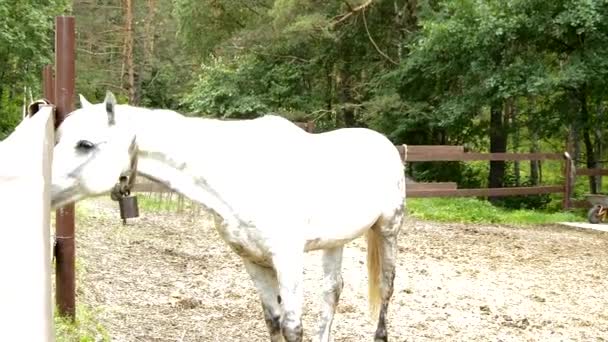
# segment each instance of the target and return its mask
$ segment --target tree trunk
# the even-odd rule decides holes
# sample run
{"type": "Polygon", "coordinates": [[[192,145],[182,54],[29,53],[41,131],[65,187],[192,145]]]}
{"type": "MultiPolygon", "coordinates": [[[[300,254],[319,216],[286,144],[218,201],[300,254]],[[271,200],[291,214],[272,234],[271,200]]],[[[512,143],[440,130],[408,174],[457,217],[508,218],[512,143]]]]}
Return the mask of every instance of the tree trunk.
{"type": "Polygon", "coordinates": [[[156,9],[156,0],[147,0],[147,14],[145,20],[144,29],[145,33],[144,42],[144,59],[143,64],[147,66],[150,64],[154,49],[155,37],[155,26],[151,24],[154,22],[156,9]]]}
{"type": "MultiPolygon", "coordinates": [[[[530,179],[531,185],[535,186],[540,184],[540,160],[530,160],[530,179]]],[[[530,133],[531,138],[530,153],[538,153],[540,148],[538,142],[539,137],[536,130],[532,130],[530,133]]]]}
{"type": "MultiPolygon", "coordinates": [[[[586,151],[586,166],[589,170],[596,167],[595,158],[593,150],[593,145],[588,128],[584,128],[583,134],[584,138],[584,143],[586,151]]],[[[592,176],[589,176],[589,185],[590,193],[595,194],[597,193],[596,177],[592,176]]]]}
{"type": "MultiPolygon", "coordinates": [[[[4,91],[5,79],[6,70],[3,68],[4,69],[0,71],[0,111],[2,108],[4,91]]],[[[3,61],[0,61],[1,64],[0,65],[4,65],[4,61],[5,59],[1,60],[3,61]]]]}
{"type": "MultiPolygon", "coordinates": [[[[354,108],[349,106],[350,107],[343,108],[343,119],[344,127],[355,127],[356,125],[355,113],[354,108]]],[[[347,101],[350,99],[350,95],[345,95],[343,99],[347,101]]],[[[350,88],[343,89],[343,90],[346,94],[350,93],[350,88]]],[[[346,103],[350,103],[348,102],[343,102],[343,104],[346,103]]]]}
{"type": "MultiPolygon", "coordinates": [[[[507,140],[508,135],[505,123],[503,119],[503,109],[501,103],[496,103],[491,106],[490,133],[490,153],[502,153],[506,152],[507,140]]],[[[489,188],[498,188],[503,187],[504,183],[505,169],[505,161],[490,161],[489,184],[489,188]]],[[[489,197],[489,201],[494,201],[498,198],[493,197],[489,197]]]]}
{"type": "Polygon", "coordinates": [[[124,27],[124,62],[127,75],[126,88],[128,95],[128,102],[133,105],[136,100],[135,72],[134,59],[133,36],[133,7],[132,0],[123,0],[123,7],[125,20],[124,27]]]}
{"type": "MultiPolygon", "coordinates": [[[[602,130],[596,128],[594,129],[595,147],[594,146],[595,152],[595,168],[600,169],[602,164],[599,162],[601,159],[603,148],[602,130]]],[[[602,190],[602,175],[594,176],[595,189],[596,193],[600,193],[602,190]]]]}
{"type": "Polygon", "coordinates": [[[581,161],[581,144],[580,133],[580,129],[577,124],[573,124],[572,133],[573,131],[574,149],[574,155],[573,157],[577,163],[581,161]]]}
{"type": "MultiPolygon", "coordinates": [[[[600,169],[603,163],[602,158],[604,149],[603,136],[603,132],[602,127],[596,126],[594,130],[595,134],[595,149],[596,167],[600,169]]],[[[598,101],[596,108],[596,113],[599,122],[605,122],[606,119],[604,107],[601,101],[598,101]]],[[[596,178],[596,188],[598,193],[602,193],[602,175],[598,175],[596,178]]]]}
{"type": "Polygon", "coordinates": [[[394,18],[395,28],[399,33],[395,40],[395,45],[397,48],[397,54],[399,63],[402,60],[404,55],[407,55],[408,51],[404,51],[405,47],[404,46],[408,35],[418,31],[418,15],[417,6],[418,0],[406,0],[401,9],[397,0],[393,2],[395,14],[394,18]]]}
{"type": "MultiPolygon", "coordinates": [[[[580,117],[583,129],[583,142],[585,146],[586,156],[586,166],[589,170],[596,167],[596,161],[593,144],[590,131],[591,127],[590,116],[588,109],[587,103],[586,92],[582,89],[579,95],[580,107],[580,117]]],[[[589,187],[590,193],[594,194],[597,193],[597,189],[596,178],[592,176],[589,176],[589,187]]]]}
{"type": "Polygon", "coordinates": [[[331,69],[330,67],[326,67],[326,81],[327,85],[326,92],[326,110],[331,111],[333,107],[334,85],[331,69]]]}
{"type": "Polygon", "coordinates": [[[154,51],[155,37],[155,25],[153,25],[155,19],[156,7],[156,0],[147,0],[146,2],[147,12],[144,21],[143,52],[143,57],[138,69],[135,93],[136,97],[134,102],[135,106],[141,104],[142,88],[145,79],[151,79],[152,67],[152,59],[154,51]]]}
{"type": "Polygon", "coordinates": [[[337,115],[337,127],[355,127],[356,125],[355,111],[352,105],[354,101],[352,94],[352,83],[350,70],[348,70],[348,66],[350,63],[350,50],[347,48],[342,58],[344,58],[344,62],[342,66],[339,65],[336,80],[336,87],[338,99],[341,109],[339,115],[337,115]]]}
{"type": "MultiPolygon", "coordinates": [[[[513,130],[512,148],[515,153],[519,152],[520,144],[520,131],[517,119],[518,110],[513,98],[510,98],[507,103],[507,109],[506,109],[510,126],[513,130]]],[[[519,187],[521,183],[520,176],[520,161],[516,160],[513,163],[514,171],[515,185],[519,187]]]]}

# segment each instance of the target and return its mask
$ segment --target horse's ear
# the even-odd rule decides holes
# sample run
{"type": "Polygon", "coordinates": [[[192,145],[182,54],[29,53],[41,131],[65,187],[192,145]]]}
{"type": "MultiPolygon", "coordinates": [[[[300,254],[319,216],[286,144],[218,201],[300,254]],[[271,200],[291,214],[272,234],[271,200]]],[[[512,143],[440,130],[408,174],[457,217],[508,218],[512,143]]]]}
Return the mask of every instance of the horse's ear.
{"type": "Polygon", "coordinates": [[[93,105],[81,94],[79,94],[79,98],[81,106],[81,108],[84,108],[93,105]]]}
{"type": "Polygon", "coordinates": [[[105,103],[106,110],[108,117],[108,124],[111,126],[115,124],[115,113],[116,99],[114,95],[111,91],[107,91],[104,103],[105,103]]]}

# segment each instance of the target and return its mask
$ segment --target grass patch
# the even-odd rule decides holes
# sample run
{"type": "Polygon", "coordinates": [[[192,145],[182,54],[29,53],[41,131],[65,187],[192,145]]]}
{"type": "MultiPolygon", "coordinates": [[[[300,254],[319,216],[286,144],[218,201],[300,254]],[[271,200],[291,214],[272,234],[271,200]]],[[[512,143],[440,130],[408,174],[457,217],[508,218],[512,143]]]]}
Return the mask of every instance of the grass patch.
{"type": "Polygon", "coordinates": [[[407,200],[407,209],[410,216],[420,219],[447,222],[476,223],[490,223],[519,224],[523,225],[530,224],[543,224],[561,222],[569,222],[586,220],[585,216],[579,211],[569,212],[554,212],[535,210],[510,210],[496,207],[487,201],[480,200],[473,198],[416,198],[407,200]]]}
{"type": "Polygon", "coordinates": [[[138,196],[138,204],[139,208],[148,211],[152,212],[159,211],[177,211],[179,206],[178,202],[177,197],[169,196],[163,196],[161,197],[156,194],[146,194],[138,196]]]}
{"type": "MultiPolygon", "coordinates": [[[[84,277],[86,269],[82,259],[76,256],[75,263],[76,285],[76,316],[74,321],[59,316],[57,308],[54,309],[54,321],[55,341],[60,342],[100,342],[111,341],[109,334],[103,326],[96,318],[99,314],[99,310],[95,310],[78,298],[78,294],[82,292],[82,280],[84,277]]],[[[76,230],[84,228],[78,225],[78,221],[84,219],[93,213],[85,206],[76,204],[75,209],[75,218],[77,226],[76,230]]],[[[55,275],[54,262],[53,260],[51,279],[52,285],[53,303],[55,303],[55,275]]],[[[55,211],[51,211],[51,222],[55,223],[55,211]]],[[[51,234],[55,233],[53,228],[51,234]]]]}
{"type": "Polygon", "coordinates": [[[76,311],[76,318],[74,322],[58,316],[56,308],[54,320],[55,328],[55,340],[58,342],[90,342],[109,341],[111,340],[106,330],[96,319],[97,312],[95,312],[85,305],[81,304],[77,304],[76,311]]]}
{"type": "Polygon", "coordinates": [[[175,193],[143,193],[138,195],[138,204],[140,211],[157,212],[165,211],[182,213],[185,212],[198,212],[201,210],[201,206],[187,198],[186,198],[175,193]]]}
{"type": "MultiPolygon", "coordinates": [[[[57,307],[54,311],[55,341],[60,342],[100,342],[111,341],[110,336],[102,324],[98,322],[96,318],[99,314],[99,310],[95,310],[85,303],[78,299],[78,293],[82,293],[82,281],[86,271],[81,258],[77,257],[75,261],[76,285],[76,316],[73,322],[68,319],[59,316],[57,307]]],[[[54,292],[55,294],[55,277],[54,270],[52,276],[53,290],[53,303],[55,303],[54,292]]]]}

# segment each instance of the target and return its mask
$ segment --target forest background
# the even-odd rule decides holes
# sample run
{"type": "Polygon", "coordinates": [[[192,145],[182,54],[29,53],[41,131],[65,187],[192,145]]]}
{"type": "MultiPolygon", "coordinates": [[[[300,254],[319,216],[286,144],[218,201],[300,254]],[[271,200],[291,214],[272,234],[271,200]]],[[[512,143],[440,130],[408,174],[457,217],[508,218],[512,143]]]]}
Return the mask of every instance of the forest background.
{"type": "MultiPolygon", "coordinates": [[[[271,111],[295,121],[314,121],[318,132],[341,127],[368,127],[384,133],[396,144],[434,144],[463,145],[470,150],[484,152],[571,152],[578,165],[591,168],[601,166],[606,156],[604,137],[607,133],[608,1],[592,0],[298,0],[74,0],[0,0],[0,140],[7,136],[21,119],[23,103],[40,96],[41,69],[53,60],[54,16],[64,14],[75,15],[77,28],[77,91],[93,102],[101,101],[107,90],[112,90],[124,104],[173,109],[188,115],[230,119],[258,117],[271,111]]],[[[460,187],[495,187],[538,184],[559,174],[559,165],[542,167],[538,162],[430,163],[416,163],[407,169],[411,177],[419,181],[456,181],[460,187]]],[[[541,196],[500,203],[516,206],[542,207],[548,201],[541,196]]],[[[601,192],[601,183],[593,176],[585,187],[587,192],[601,192]]]]}

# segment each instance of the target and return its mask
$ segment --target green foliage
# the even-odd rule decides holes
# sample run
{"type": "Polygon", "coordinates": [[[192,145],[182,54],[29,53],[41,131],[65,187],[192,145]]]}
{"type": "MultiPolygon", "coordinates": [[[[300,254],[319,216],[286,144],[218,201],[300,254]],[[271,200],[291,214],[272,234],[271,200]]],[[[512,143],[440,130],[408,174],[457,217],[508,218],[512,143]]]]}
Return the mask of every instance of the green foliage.
{"type": "Polygon", "coordinates": [[[246,55],[230,60],[217,58],[202,66],[202,72],[194,86],[193,91],[184,98],[184,102],[190,110],[204,115],[225,118],[249,118],[258,116],[271,111],[292,115],[296,113],[311,112],[319,105],[310,94],[315,91],[305,84],[307,69],[305,65],[296,66],[281,64],[269,64],[266,59],[251,55],[246,55]]]}
{"type": "MultiPolygon", "coordinates": [[[[241,17],[243,26],[236,30],[230,25],[218,28],[216,35],[228,35],[220,42],[216,42],[212,49],[205,48],[206,53],[213,51],[213,56],[200,54],[204,60],[197,85],[186,98],[189,108],[205,112],[215,111],[217,116],[250,116],[255,111],[274,111],[287,116],[299,113],[308,113],[309,118],[319,121],[317,126],[327,130],[336,126],[343,112],[354,111],[357,118],[363,115],[361,102],[368,90],[362,85],[370,79],[364,74],[373,72],[379,65],[375,51],[372,59],[367,58],[371,51],[367,36],[362,36],[363,26],[355,25],[334,26],[335,18],[349,11],[343,2],[332,1],[322,4],[311,1],[275,1],[270,3],[256,2],[249,6],[249,14],[241,17]],[[226,72],[226,65],[233,65],[230,76],[226,72]],[[347,87],[353,90],[343,91],[336,87],[347,87]],[[222,64],[218,65],[217,60],[221,57],[222,64]]],[[[197,19],[205,27],[216,25],[210,17],[199,17],[189,10],[176,13],[182,23],[197,19]]],[[[204,37],[205,43],[201,46],[208,46],[209,41],[216,41],[216,37],[204,37]]],[[[231,7],[232,1],[218,1],[225,8],[231,7]]],[[[373,7],[374,10],[387,7],[386,2],[373,7]]],[[[380,17],[368,15],[371,22],[376,22],[380,17]]],[[[189,36],[191,31],[182,36],[190,43],[189,36]]],[[[371,26],[373,30],[381,31],[383,28],[371,26]]],[[[197,35],[204,36],[200,30],[197,35]]],[[[384,37],[380,33],[377,39],[384,37]]]]}
{"type": "Polygon", "coordinates": [[[22,1],[0,0],[0,58],[0,125],[0,140],[10,134],[21,118],[24,92],[24,87],[30,87],[34,96],[40,96],[40,78],[42,66],[51,62],[53,41],[54,16],[62,13],[67,7],[67,1],[63,0],[37,1],[22,1]]]}
{"type": "Polygon", "coordinates": [[[162,198],[155,195],[157,194],[146,194],[146,195],[138,197],[138,204],[142,211],[154,212],[159,211],[177,211],[179,206],[177,200],[173,198],[162,198]]]}
{"type": "MultiPolygon", "coordinates": [[[[194,59],[176,38],[179,23],[172,15],[174,4],[171,0],[143,1],[132,1],[133,9],[133,34],[135,38],[133,47],[135,94],[135,99],[131,104],[158,108],[181,109],[180,104],[184,89],[189,89],[192,78],[192,68],[194,59]]],[[[73,5],[77,32],[76,91],[83,94],[92,102],[102,101],[107,90],[112,90],[117,96],[120,102],[128,102],[129,98],[127,88],[127,72],[125,64],[125,22],[124,0],[106,0],[102,2],[77,1],[73,5]]]]}
{"type": "Polygon", "coordinates": [[[478,163],[448,162],[443,161],[441,162],[417,162],[410,166],[412,177],[419,182],[456,182],[460,188],[480,188],[485,186],[482,181],[484,179],[483,174],[487,174],[485,168],[478,163]]]}
{"type": "Polygon", "coordinates": [[[249,118],[254,117],[266,111],[267,107],[256,94],[256,90],[260,88],[260,80],[254,67],[246,58],[240,58],[228,64],[219,59],[212,61],[210,65],[202,65],[203,72],[195,86],[193,93],[185,98],[188,108],[203,115],[225,118],[249,118]]]}
{"type": "Polygon", "coordinates": [[[207,56],[219,45],[223,45],[229,42],[233,35],[241,31],[249,24],[254,24],[261,19],[260,13],[271,7],[273,1],[263,0],[250,1],[246,3],[236,0],[223,0],[219,1],[211,0],[176,0],[173,10],[178,26],[178,36],[182,43],[182,47],[192,54],[200,56],[207,56]]]}
{"type": "MultiPolygon", "coordinates": [[[[76,341],[81,342],[90,342],[111,341],[109,334],[101,324],[97,321],[96,316],[99,314],[87,306],[83,304],[78,303],[76,309],[76,318],[74,322],[68,319],[55,315],[54,319],[55,337],[55,341],[60,342],[72,342],[76,341]]],[[[56,308],[54,312],[58,312],[56,308]]]]}
{"type": "MultiPolygon", "coordinates": [[[[504,197],[495,201],[494,204],[510,209],[545,209],[549,203],[551,203],[551,194],[538,194],[540,195],[512,196],[504,197]]],[[[516,186],[515,180],[513,175],[509,174],[505,181],[505,187],[516,186]]],[[[520,182],[519,186],[532,186],[534,185],[529,179],[525,179],[520,182]]]]}
{"type": "Polygon", "coordinates": [[[19,123],[21,119],[22,108],[18,102],[9,98],[8,94],[4,94],[0,99],[0,140],[4,139],[12,133],[14,129],[19,123]]]}
{"type": "MultiPolygon", "coordinates": [[[[366,126],[386,134],[393,143],[465,145],[474,151],[488,151],[490,107],[498,108],[504,115],[509,148],[527,152],[542,145],[542,151],[562,151],[566,134],[576,129],[580,141],[587,133],[591,148],[577,156],[595,155],[607,131],[608,3],[595,0],[560,0],[549,2],[538,0],[373,0],[326,1],[266,0],[242,1],[230,0],[159,0],[151,2],[133,2],[134,12],[136,104],[159,108],[168,108],[216,118],[252,118],[271,111],[297,121],[314,120],[318,132],[346,126],[366,126]]],[[[41,63],[49,61],[51,49],[33,55],[38,46],[52,46],[52,16],[66,5],[58,0],[35,6],[27,1],[16,4],[0,1],[0,32],[0,60],[6,67],[0,78],[0,139],[19,121],[23,85],[33,86],[36,95],[41,63]]],[[[77,90],[92,101],[100,101],[109,88],[126,100],[124,45],[124,1],[110,0],[99,2],[73,1],[78,33],[77,90]]],[[[467,163],[414,163],[411,172],[415,179],[429,181],[457,181],[460,187],[486,187],[489,170],[487,162],[467,163]]],[[[543,206],[547,199],[525,197],[504,201],[507,206],[543,206]]],[[[561,180],[547,172],[542,178],[550,182],[561,180]]]]}
{"type": "MultiPolygon", "coordinates": [[[[111,341],[109,334],[104,326],[99,321],[100,309],[93,308],[85,302],[77,299],[76,302],[76,316],[74,321],[62,317],[58,315],[58,309],[54,307],[54,323],[55,341],[60,342],[86,342],[111,341]]],[[[83,259],[77,257],[75,261],[75,267],[77,294],[82,291],[83,281],[87,272],[83,259]]],[[[76,205],[75,210],[76,222],[85,220],[92,215],[91,209],[85,205],[76,205]]],[[[51,211],[51,222],[55,222],[55,211],[51,211]]],[[[55,283],[53,278],[53,290],[55,283]]]]}
{"type": "Polygon", "coordinates": [[[472,198],[415,198],[406,200],[409,215],[421,219],[446,222],[479,223],[506,224],[522,225],[535,224],[544,224],[560,222],[578,221],[585,220],[585,216],[579,213],[547,212],[526,209],[516,210],[501,209],[494,206],[488,202],[472,198]]]}

